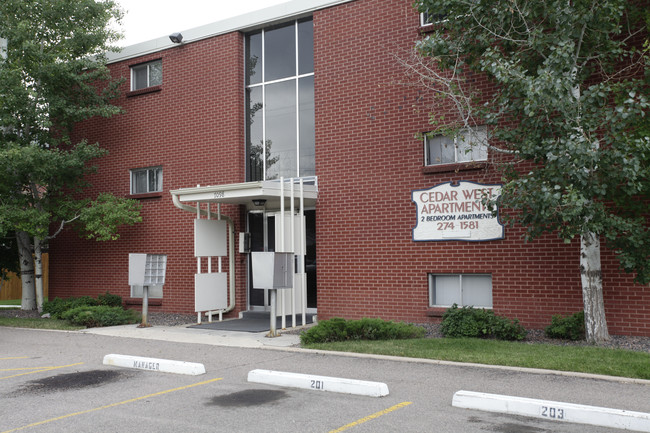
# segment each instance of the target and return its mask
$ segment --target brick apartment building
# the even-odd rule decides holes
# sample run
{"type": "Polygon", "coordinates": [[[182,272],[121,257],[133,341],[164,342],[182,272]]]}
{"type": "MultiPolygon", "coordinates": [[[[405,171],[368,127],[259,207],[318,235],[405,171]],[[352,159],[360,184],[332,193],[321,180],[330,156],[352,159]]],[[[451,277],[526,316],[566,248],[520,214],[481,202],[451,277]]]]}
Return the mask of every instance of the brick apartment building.
{"type": "MultiPolygon", "coordinates": [[[[143,222],[123,229],[119,241],[101,243],[80,239],[70,230],[53,241],[50,248],[50,296],[96,295],[110,291],[137,305],[139,298],[130,296],[129,253],[164,255],[166,267],[162,298],[150,299],[150,311],[191,313],[216,308],[231,317],[248,310],[268,310],[269,290],[253,287],[253,251],[292,251],[298,253],[295,289],[282,291],[286,312],[317,312],[319,319],[375,317],[421,323],[438,319],[452,303],[493,308],[497,314],[519,319],[526,327],[545,327],[553,314],[567,314],[582,310],[578,241],[567,245],[551,233],[533,242],[523,242],[521,227],[504,227],[476,202],[482,190],[498,191],[500,176],[485,162],[494,156],[478,145],[469,156],[441,137],[425,141],[417,135],[429,131],[428,116],[434,100],[417,86],[406,85],[405,70],[396,59],[409,50],[425,30],[411,0],[298,0],[183,32],[180,44],[164,37],[129,47],[109,59],[113,76],[126,78],[118,102],[126,112],[108,119],[94,119],[77,126],[78,135],[98,142],[111,153],[97,161],[99,170],[91,176],[89,195],[104,190],[141,201],[143,222]]],[[[610,333],[650,336],[650,289],[634,284],[632,276],[620,273],[612,252],[603,251],[604,296],[610,333]]],[[[485,133],[480,127],[471,136],[480,138],[485,133]]]]}

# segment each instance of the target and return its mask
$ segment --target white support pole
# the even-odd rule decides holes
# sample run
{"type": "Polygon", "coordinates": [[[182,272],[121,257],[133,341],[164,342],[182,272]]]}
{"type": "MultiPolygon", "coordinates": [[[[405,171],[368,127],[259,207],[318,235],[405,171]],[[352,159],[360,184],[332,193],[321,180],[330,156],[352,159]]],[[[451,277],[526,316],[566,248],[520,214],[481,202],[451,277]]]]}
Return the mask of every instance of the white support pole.
{"type": "MultiPolygon", "coordinates": [[[[197,256],[197,273],[200,274],[201,272],[201,258],[197,256]]],[[[197,215],[197,219],[200,219],[200,202],[196,202],[197,215]]],[[[201,311],[197,312],[197,323],[200,324],[202,323],[201,315],[201,311]]]]}
{"type": "MultiPolygon", "coordinates": [[[[221,220],[221,203],[217,203],[217,214],[218,220],[221,220]]],[[[221,273],[222,271],[222,258],[220,255],[218,258],[218,272],[221,273]]],[[[221,309],[217,312],[219,312],[219,321],[221,322],[223,319],[223,309],[221,309]]],[[[210,320],[212,316],[212,312],[210,312],[210,320]]]]}
{"type": "Polygon", "coordinates": [[[270,295],[271,316],[270,319],[270,330],[269,337],[278,337],[276,326],[277,318],[276,319],[277,303],[277,289],[269,289],[270,295]]]}
{"type": "MultiPolygon", "coordinates": [[[[208,265],[207,271],[208,273],[212,273],[212,258],[211,256],[207,258],[207,267],[208,265]]],[[[211,205],[208,201],[207,206],[207,215],[206,217],[209,221],[211,218],[211,205]]],[[[212,323],[212,312],[208,310],[208,323],[212,323]]]]}
{"type": "Polygon", "coordinates": [[[143,286],[143,292],[142,313],[142,319],[140,327],[148,327],[150,326],[148,320],[148,286],[144,285],[146,286],[143,286]]]}
{"type": "Polygon", "coordinates": [[[303,179],[300,178],[299,188],[300,198],[300,217],[301,231],[300,229],[301,237],[301,250],[300,262],[302,302],[301,301],[302,326],[306,325],[306,316],[307,294],[307,284],[305,264],[306,258],[306,229],[305,220],[304,197],[303,179]]]}
{"type": "MultiPolygon", "coordinates": [[[[222,271],[222,258],[220,255],[218,258],[218,272],[221,273],[222,271]]],[[[221,203],[218,203],[217,206],[218,216],[218,220],[221,220],[221,203]]]]}
{"type": "MultiPolygon", "coordinates": [[[[285,199],[284,184],[285,182],[284,177],[281,177],[281,197],[280,202],[281,216],[280,245],[280,252],[286,252],[285,245],[285,205],[284,203],[285,199]]],[[[280,309],[282,318],[281,323],[282,329],[286,329],[285,299],[284,294],[285,290],[282,290],[280,294],[280,299],[281,307],[280,309]]]]}
{"type": "MultiPolygon", "coordinates": [[[[210,273],[212,272],[212,257],[208,257],[208,268],[207,272],[210,273]]],[[[209,202],[207,204],[207,219],[210,220],[211,218],[211,206],[209,202]]]]}
{"type": "MultiPolygon", "coordinates": [[[[296,256],[295,229],[295,208],[294,201],[295,189],[294,187],[295,179],[291,177],[290,194],[290,229],[291,249],[294,253],[294,261],[296,256]]],[[[291,309],[292,327],[296,327],[296,303],[295,294],[296,296],[295,284],[292,284],[292,287],[290,291],[291,301],[291,309]]],[[[295,282],[295,273],[292,277],[295,282]]]]}

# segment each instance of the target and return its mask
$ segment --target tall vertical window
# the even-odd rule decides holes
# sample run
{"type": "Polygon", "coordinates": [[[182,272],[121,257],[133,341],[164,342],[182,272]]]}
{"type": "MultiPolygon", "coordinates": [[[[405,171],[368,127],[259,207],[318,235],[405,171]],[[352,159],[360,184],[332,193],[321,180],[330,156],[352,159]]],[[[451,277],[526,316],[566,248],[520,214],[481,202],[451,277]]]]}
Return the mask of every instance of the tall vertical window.
{"type": "Polygon", "coordinates": [[[162,167],[152,167],[148,168],[138,169],[131,170],[131,194],[140,194],[158,192],[162,192],[162,167]]]}
{"type": "Polygon", "coordinates": [[[315,128],[313,42],[313,21],[309,18],[251,33],[246,36],[246,138],[247,180],[252,181],[302,176],[313,176],[315,172],[315,128]]]}

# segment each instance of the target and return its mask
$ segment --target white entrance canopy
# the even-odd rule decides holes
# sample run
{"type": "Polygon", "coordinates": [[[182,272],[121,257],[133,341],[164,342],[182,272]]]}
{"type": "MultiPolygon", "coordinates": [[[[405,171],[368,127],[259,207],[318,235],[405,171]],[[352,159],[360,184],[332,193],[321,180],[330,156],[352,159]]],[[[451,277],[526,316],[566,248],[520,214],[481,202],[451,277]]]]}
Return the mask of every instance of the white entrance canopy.
{"type": "MultiPolygon", "coordinates": [[[[180,203],[221,203],[245,205],[249,208],[256,208],[252,201],[265,200],[266,209],[280,209],[280,204],[284,196],[285,207],[289,205],[287,198],[291,196],[291,188],[293,184],[295,198],[300,198],[300,191],[299,178],[284,179],[284,186],[280,180],[271,180],[241,183],[210,186],[200,186],[169,191],[180,203]]],[[[315,177],[302,178],[302,194],[305,207],[315,207],[318,190],[315,177]]]]}
{"type": "MultiPolygon", "coordinates": [[[[293,327],[296,326],[296,311],[302,311],[302,323],[306,323],[306,289],[307,285],[305,265],[305,235],[306,231],[304,214],[306,207],[315,207],[318,191],[316,177],[261,181],[179,189],[170,191],[174,205],[183,210],[196,213],[198,222],[203,214],[209,220],[214,214],[219,220],[226,219],[228,226],[228,244],[230,301],[226,309],[219,310],[220,319],[223,312],[228,312],[235,308],[235,281],[234,222],[230,217],[221,214],[219,205],[216,216],[210,209],[210,203],[244,205],[248,209],[280,210],[279,227],[276,232],[276,253],[290,253],[298,257],[298,272],[294,273],[294,279],[289,296],[293,327]],[[299,210],[298,227],[294,215],[295,210],[299,210]],[[289,210],[288,223],[285,218],[285,210],[289,210]],[[296,239],[296,227],[300,236],[296,239]],[[207,209],[202,209],[202,204],[206,204],[207,209]]],[[[270,335],[276,337],[276,289],[271,289],[271,300],[270,335]]],[[[208,256],[208,274],[201,274],[201,256],[197,256],[197,272],[195,282],[199,277],[221,274],[221,260],[219,256],[219,274],[211,273],[212,257],[208,256]]],[[[282,291],[281,302],[282,327],[286,328],[285,300],[284,291],[282,291]]],[[[203,293],[203,286],[195,286],[195,300],[199,298],[197,293],[203,293]]],[[[195,302],[199,324],[202,306],[195,302]]],[[[206,293],[212,293],[209,287],[206,293]]],[[[206,287],[215,285],[210,283],[206,287]]],[[[210,321],[212,312],[209,312],[210,321]]],[[[225,297],[225,284],[223,294],[225,297]]]]}

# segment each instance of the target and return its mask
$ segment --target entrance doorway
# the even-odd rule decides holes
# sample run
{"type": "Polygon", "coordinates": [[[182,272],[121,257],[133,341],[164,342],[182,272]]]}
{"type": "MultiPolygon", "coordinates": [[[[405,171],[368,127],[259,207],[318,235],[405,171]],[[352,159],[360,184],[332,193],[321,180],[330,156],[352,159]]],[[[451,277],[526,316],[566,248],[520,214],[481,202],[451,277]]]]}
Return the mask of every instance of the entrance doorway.
{"type": "MultiPolygon", "coordinates": [[[[306,244],[305,267],[307,286],[306,292],[307,296],[307,312],[316,314],[317,302],[316,253],[316,210],[305,210],[305,236],[306,244]]],[[[250,234],[251,252],[265,251],[274,252],[276,248],[276,217],[280,218],[280,212],[249,212],[248,217],[248,230],[250,234]]],[[[248,298],[249,310],[265,311],[269,310],[270,302],[267,290],[252,288],[252,270],[249,259],[248,298]]],[[[297,257],[296,270],[298,271],[299,259],[297,257]]]]}

